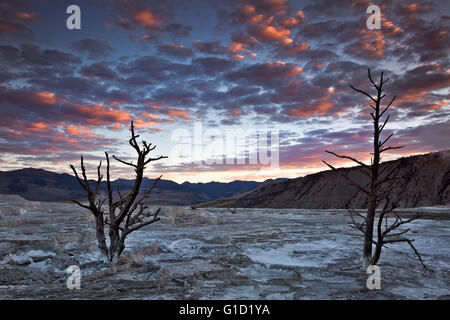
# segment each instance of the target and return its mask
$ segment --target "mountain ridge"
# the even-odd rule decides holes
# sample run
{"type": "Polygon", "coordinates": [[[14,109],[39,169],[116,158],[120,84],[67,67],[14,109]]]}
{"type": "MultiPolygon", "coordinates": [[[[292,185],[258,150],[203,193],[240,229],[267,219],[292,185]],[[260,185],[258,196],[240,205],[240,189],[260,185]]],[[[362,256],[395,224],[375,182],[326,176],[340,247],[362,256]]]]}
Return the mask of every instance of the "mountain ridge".
{"type": "MultiPolygon", "coordinates": [[[[171,180],[160,180],[149,198],[150,204],[163,205],[181,205],[227,207],[296,208],[315,209],[344,208],[351,205],[356,208],[365,208],[366,197],[355,187],[349,185],[339,172],[347,173],[350,178],[364,183],[368,178],[361,173],[361,167],[351,167],[349,168],[337,168],[338,172],[327,170],[294,179],[279,178],[266,180],[262,182],[239,180],[228,182],[220,182],[194,183],[186,181],[180,184],[171,180]]],[[[411,207],[450,204],[450,149],[437,152],[400,158],[392,161],[383,162],[381,166],[397,166],[400,173],[408,178],[393,191],[401,207],[411,207]]],[[[86,196],[75,177],[67,173],[59,173],[37,168],[25,168],[11,171],[0,171],[0,194],[14,194],[33,201],[56,201],[85,200],[86,196]]],[[[122,192],[130,189],[134,180],[118,179],[112,181],[113,190],[120,188],[122,192]]],[[[152,186],[154,179],[144,177],[141,192],[152,186]]],[[[104,195],[106,191],[106,185],[103,181],[99,190],[104,195]]],[[[95,180],[89,180],[93,184],[95,180]]]]}
{"type": "MultiPolygon", "coordinates": [[[[34,201],[56,201],[85,200],[86,196],[83,190],[74,176],[67,173],[59,173],[37,168],[25,168],[21,169],[8,171],[0,171],[0,194],[13,194],[18,195],[27,200],[34,201]]],[[[187,205],[191,205],[220,198],[223,193],[227,196],[233,196],[239,193],[248,191],[257,186],[260,182],[252,181],[242,181],[238,180],[226,183],[217,182],[201,183],[185,183],[180,184],[171,180],[165,180],[161,179],[157,185],[148,201],[154,204],[187,205]],[[209,191],[205,192],[205,189],[211,189],[218,190],[215,192],[209,191]]],[[[120,178],[111,182],[114,192],[119,186],[122,192],[130,189],[134,181],[120,178]]],[[[141,191],[151,187],[155,179],[144,178],[142,184],[141,191]]],[[[106,192],[106,183],[102,182],[99,189],[101,194],[106,192]]],[[[95,182],[93,179],[89,181],[92,186],[95,182]]]]}
{"type": "MultiPolygon", "coordinates": [[[[241,197],[218,200],[202,204],[201,206],[210,207],[261,208],[269,208],[342,209],[349,207],[360,208],[367,208],[366,196],[356,187],[349,185],[340,173],[348,174],[348,177],[363,184],[368,182],[368,178],[362,173],[362,166],[346,168],[338,168],[336,172],[327,170],[301,177],[269,185],[249,192],[241,197]]],[[[388,166],[394,168],[398,174],[407,178],[400,181],[398,186],[392,190],[393,200],[397,201],[400,207],[412,207],[442,205],[450,205],[450,149],[426,154],[400,158],[382,163],[381,168],[388,166]]]]}

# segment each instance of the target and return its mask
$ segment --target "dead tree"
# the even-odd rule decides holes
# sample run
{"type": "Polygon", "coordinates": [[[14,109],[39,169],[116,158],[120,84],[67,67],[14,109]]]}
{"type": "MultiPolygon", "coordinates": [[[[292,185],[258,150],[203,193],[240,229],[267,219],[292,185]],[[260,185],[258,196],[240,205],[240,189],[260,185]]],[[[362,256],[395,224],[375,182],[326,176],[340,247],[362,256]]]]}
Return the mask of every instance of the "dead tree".
{"type": "Polygon", "coordinates": [[[113,199],[113,191],[111,186],[110,173],[110,159],[107,152],[105,152],[107,165],[106,172],[106,176],[107,198],[100,199],[98,192],[103,176],[101,173],[101,161],[97,168],[97,179],[93,188],[91,187],[87,178],[83,157],[81,155],[81,171],[82,177],[79,176],[74,166],[70,165],[79,183],[86,193],[88,202],[88,206],[76,200],[71,200],[83,208],[90,210],[95,218],[96,230],[96,237],[100,251],[106,261],[115,263],[125,248],[125,241],[127,236],[131,233],[155,222],[159,220],[158,214],[161,208],[151,212],[145,202],[155,187],[161,176],[154,181],[152,187],[146,190],[143,194],[139,195],[145,168],[151,162],[166,158],[166,156],[161,156],[153,158],[147,155],[157,147],[142,140],[141,147],[137,141],[138,136],[134,131],[133,120],[131,123],[131,136],[129,143],[135,150],[138,158],[136,164],[124,161],[113,155],[114,159],[121,163],[134,168],[136,176],[133,186],[130,192],[126,194],[122,194],[118,186],[117,191],[117,195],[118,199],[113,199]],[[105,236],[105,225],[108,226],[109,247],[108,247],[105,236]],[[104,212],[103,205],[107,200],[108,204],[108,210],[104,212]]]}
{"type": "MultiPolygon", "coordinates": [[[[368,204],[366,216],[361,215],[355,209],[351,210],[352,216],[352,227],[358,229],[364,234],[363,255],[363,267],[365,271],[369,265],[375,265],[378,263],[382,249],[386,244],[404,242],[410,246],[424,267],[426,267],[420,255],[413,244],[413,240],[406,238],[405,235],[410,229],[401,230],[399,228],[412,221],[419,218],[419,213],[409,219],[403,219],[394,211],[397,207],[396,201],[392,201],[390,194],[398,185],[397,182],[402,178],[398,176],[396,167],[390,168],[386,166],[380,170],[381,155],[386,151],[403,148],[405,146],[387,146],[387,142],[392,138],[393,132],[385,138],[381,140],[380,136],[389,120],[390,116],[386,114],[396,97],[394,96],[384,108],[381,108],[381,101],[385,96],[383,93],[383,86],[390,79],[383,79],[383,71],[381,74],[379,83],[374,82],[371,75],[370,69],[368,69],[368,75],[371,85],[376,89],[376,98],[367,92],[356,88],[350,85],[352,89],[367,96],[373,104],[369,104],[372,110],[370,114],[373,120],[374,129],[373,136],[373,151],[370,165],[349,156],[337,154],[331,151],[325,150],[326,152],[339,158],[354,161],[363,171],[363,172],[369,179],[368,185],[363,185],[351,179],[345,174],[343,176],[349,183],[357,188],[366,195],[368,204]],[[375,242],[373,234],[376,217],[376,208],[384,203],[378,218],[376,229],[377,238],[375,242]],[[389,225],[388,215],[395,216],[395,221],[389,225]],[[353,215],[360,217],[363,221],[360,223],[355,221],[353,215]],[[375,249],[373,253],[373,245],[375,245],[375,249]]],[[[335,172],[336,168],[327,162],[322,161],[335,172]]]]}

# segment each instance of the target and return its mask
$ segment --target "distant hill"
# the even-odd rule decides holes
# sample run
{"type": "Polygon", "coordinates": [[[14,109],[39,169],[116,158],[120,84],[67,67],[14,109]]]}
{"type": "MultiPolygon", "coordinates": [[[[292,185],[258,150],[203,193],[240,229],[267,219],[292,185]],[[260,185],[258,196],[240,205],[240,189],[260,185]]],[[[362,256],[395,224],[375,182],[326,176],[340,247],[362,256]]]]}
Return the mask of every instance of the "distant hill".
{"type": "MultiPolygon", "coordinates": [[[[61,174],[41,169],[27,168],[13,171],[0,172],[0,194],[9,194],[18,195],[28,200],[37,201],[56,201],[83,200],[86,198],[84,191],[80,186],[74,176],[67,174],[61,174]]],[[[204,183],[191,183],[187,182],[180,184],[170,180],[160,180],[149,199],[151,203],[165,205],[191,205],[221,198],[230,197],[246,192],[258,186],[261,183],[254,181],[235,181],[227,183],[214,182],[204,183]]],[[[112,182],[113,191],[120,187],[121,192],[131,189],[134,180],[118,179],[112,182]]],[[[144,178],[143,181],[141,191],[151,187],[154,181],[153,179],[144,178]]],[[[105,193],[106,189],[106,184],[102,183],[99,191],[105,193]]],[[[91,185],[94,185],[94,181],[90,181],[91,185]]]]}
{"type": "MultiPolygon", "coordinates": [[[[254,190],[240,197],[233,199],[219,200],[205,204],[203,206],[249,208],[305,208],[314,209],[345,208],[347,204],[355,208],[367,208],[366,198],[360,190],[352,186],[342,177],[342,173],[347,173],[348,177],[365,185],[368,181],[368,177],[362,174],[362,167],[353,167],[351,168],[340,168],[337,173],[329,170],[309,175],[304,177],[271,184],[254,190]]],[[[412,207],[450,204],[450,150],[413,156],[383,163],[381,167],[397,168],[396,173],[407,178],[399,181],[399,185],[391,193],[391,197],[399,202],[400,207],[412,207]]]]}
{"type": "MultiPolygon", "coordinates": [[[[336,208],[345,208],[348,204],[358,209],[367,207],[365,196],[358,189],[348,184],[340,173],[346,172],[350,178],[363,184],[367,183],[368,179],[361,171],[361,167],[339,168],[339,172],[325,171],[294,179],[270,179],[263,182],[247,181],[196,183],[185,182],[180,184],[170,180],[160,180],[149,201],[153,204],[162,205],[188,205],[222,207],[299,208],[321,209],[336,208]]],[[[413,156],[383,163],[381,167],[395,168],[398,175],[406,177],[392,193],[392,197],[398,200],[401,207],[412,207],[450,204],[450,150],[413,156]]],[[[41,201],[54,201],[85,200],[84,192],[73,175],[56,173],[40,169],[28,168],[14,171],[0,172],[0,194],[18,195],[28,200],[41,201]]],[[[113,189],[125,191],[131,188],[133,180],[119,179],[112,182],[113,189]]],[[[144,178],[141,191],[151,187],[154,179],[144,178]]],[[[103,182],[100,187],[100,192],[105,194],[106,186],[103,182]]]]}

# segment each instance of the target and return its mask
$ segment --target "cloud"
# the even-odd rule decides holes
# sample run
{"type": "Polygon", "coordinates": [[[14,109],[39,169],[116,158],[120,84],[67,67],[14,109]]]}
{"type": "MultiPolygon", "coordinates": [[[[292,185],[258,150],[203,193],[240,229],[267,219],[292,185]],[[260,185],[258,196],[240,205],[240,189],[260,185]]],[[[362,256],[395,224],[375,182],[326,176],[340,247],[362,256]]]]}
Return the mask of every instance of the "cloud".
{"type": "Polygon", "coordinates": [[[108,41],[100,39],[90,38],[87,38],[71,43],[72,48],[76,51],[87,56],[92,59],[96,59],[97,58],[106,56],[110,54],[115,51],[108,41]]]}
{"type": "Polygon", "coordinates": [[[193,43],[195,49],[199,52],[208,54],[213,55],[224,55],[228,52],[228,48],[225,46],[221,45],[219,41],[205,41],[195,40],[193,43]]]}
{"type": "Polygon", "coordinates": [[[13,16],[17,19],[24,21],[36,21],[40,19],[41,17],[39,14],[31,12],[18,12],[13,16]]]}
{"type": "Polygon", "coordinates": [[[253,32],[253,36],[254,35],[261,39],[265,40],[276,41],[281,40],[288,36],[290,34],[290,30],[281,28],[276,29],[278,28],[269,25],[262,28],[258,28],[253,32]]]}
{"type": "Polygon", "coordinates": [[[187,110],[183,109],[168,109],[164,111],[166,114],[171,116],[174,119],[188,119],[186,120],[192,119],[187,110]]]}
{"type": "Polygon", "coordinates": [[[319,0],[306,3],[257,0],[212,3],[193,9],[191,5],[168,2],[128,0],[116,2],[105,15],[105,26],[78,40],[56,37],[50,46],[37,45],[37,40],[46,37],[43,31],[50,16],[43,11],[41,19],[33,12],[41,12],[28,2],[0,4],[0,21],[5,21],[0,48],[0,149],[13,154],[32,155],[46,149],[65,160],[75,154],[69,150],[84,150],[91,155],[104,147],[89,144],[89,138],[109,143],[106,137],[94,137],[106,132],[123,130],[132,118],[142,130],[170,130],[179,122],[184,125],[190,121],[200,119],[215,125],[249,127],[262,126],[292,129],[292,135],[282,137],[282,165],[293,168],[322,168],[323,149],[331,145],[338,151],[349,151],[367,158],[370,147],[367,125],[370,119],[367,97],[352,91],[348,84],[373,92],[367,77],[367,67],[371,67],[375,79],[383,70],[390,79],[386,86],[387,98],[398,95],[391,111],[391,126],[402,128],[396,138],[417,152],[446,146],[446,126],[449,115],[448,90],[450,84],[448,55],[449,27],[444,3],[420,1],[406,3],[382,1],[382,30],[365,29],[367,1],[339,1],[319,0]],[[74,55],[64,49],[67,45],[76,50],[74,55]]]}
{"type": "Polygon", "coordinates": [[[198,67],[204,74],[212,76],[212,75],[216,75],[223,72],[229,71],[235,67],[236,63],[232,61],[222,58],[212,57],[207,57],[203,58],[198,58],[192,61],[193,65],[198,67]]]}
{"type": "Polygon", "coordinates": [[[5,70],[18,71],[20,72],[20,76],[25,78],[38,77],[42,77],[43,74],[54,75],[73,73],[73,70],[81,63],[81,59],[71,54],[57,50],[47,49],[42,49],[37,46],[29,44],[24,44],[19,48],[8,45],[0,45],[0,63],[4,66],[5,70]]]}
{"type": "Polygon", "coordinates": [[[260,63],[249,66],[244,67],[238,70],[228,73],[225,78],[232,81],[240,82],[245,80],[257,84],[265,84],[282,79],[287,79],[296,77],[302,73],[302,68],[294,64],[281,62],[271,62],[267,63],[260,63]]]}
{"type": "Polygon", "coordinates": [[[115,71],[111,69],[108,63],[104,62],[98,62],[92,64],[88,66],[83,66],[81,69],[81,74],[88,77],[97,77],[106,80],[110,80],[117,79],[118,76],[115,71]]]}
{"type": "Polygon", "coordinates": [[[164,44],[160,44],[158,47],[158,51],[163,54],[174,57],[178,58],[182,58],[185,59],[190,57],[193,56],[193,51],[190,49],[182,45],[165,43],[164,44]]]}
{"type": "Polygon", "coordinates": [[[144,8],[137,10],[136,11],[132,13],[132,18],[137,24],[146,29],[151,29],[160,26],[162,23],[161,18],[155,13],[153,11],[150,7],[144,7],[144,8]]]}
{"type": "Polygon", "coordinates": [[[185,37],[189,36],[192,31],[192,27],[183,25],[179,23],[171,23],[162,28],[162,32],[166,32],[175,37],[185,37]]]}
{"type": "Polygon", "coordinates": [[[326,100],[318,100],[308,105],[304,105],[294,106],[286,108],[286,114],[293,117],[308,118],[306,117],[318,116],[329,115],[330,111],[335,105],[332,101],[326,100]]]}
{"type": "Polygon", "coordinates": [[[12,22],[4,20],[0,20],[0,36],[9,35],[13,35],[27,37],[31,37],[34,35],[31,29],[22,23],[18,22],[12,22]]]}

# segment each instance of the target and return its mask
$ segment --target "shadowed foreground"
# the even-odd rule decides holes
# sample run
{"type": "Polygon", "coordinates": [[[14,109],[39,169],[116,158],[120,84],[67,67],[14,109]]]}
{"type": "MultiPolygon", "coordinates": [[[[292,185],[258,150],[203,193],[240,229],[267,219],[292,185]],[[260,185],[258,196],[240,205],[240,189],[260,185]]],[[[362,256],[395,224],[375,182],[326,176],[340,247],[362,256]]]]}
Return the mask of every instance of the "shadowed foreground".
{"type": "Polygon", "coordinates": [[[10,203],[0,203],[0,299],[244,299],[450,299],[450,231],[449,208],[429,208],[428,218],[415,221],[410,227],[417,249],[421,252],[426,264],[435,271],[431,274],[426,274],[408,246],[394,244],[385,250],[380,262],[382,290],[367,290],[366,285],[367,275],[358,269],[342,270],[360,265],[361,239],[358,233],[348,226],[350,219],[345,210],[257,209],[238,209],[236,214],[232,214],[226,209],[194,209],[175,207],[163,207],[160,221],[133,234],[127,240],[127,248],[114,271],[100,261],[101,256],[96,245],[93,219],[90,214],[72,204],[17,202],[7,198],[10,203]],[[72,291],[66,288],[66,268],[70,265],[79,265],[81,269],[81,289],[72,291]]]}

